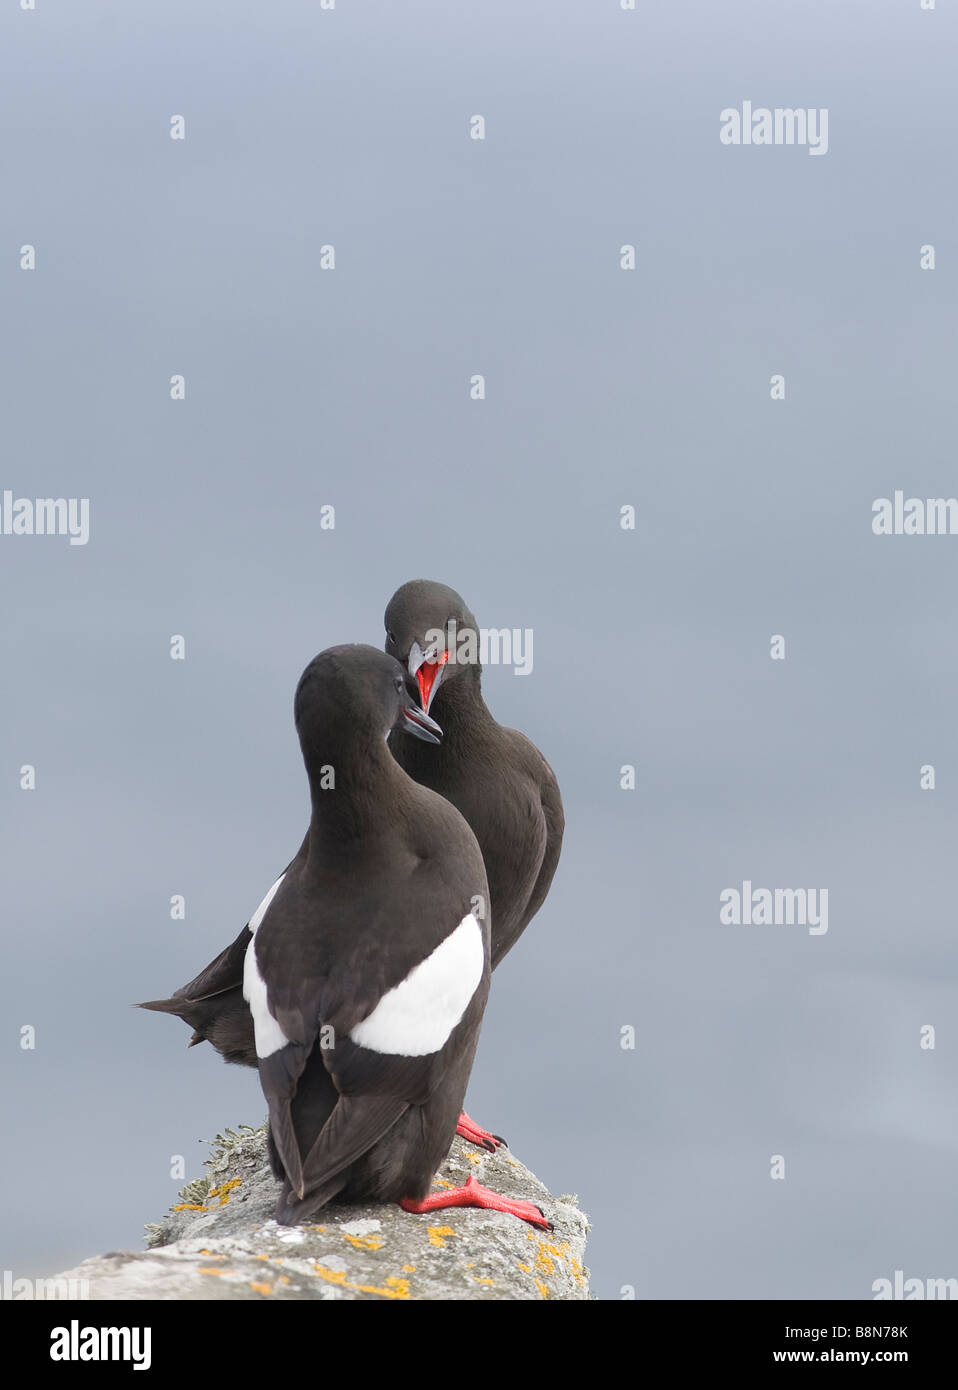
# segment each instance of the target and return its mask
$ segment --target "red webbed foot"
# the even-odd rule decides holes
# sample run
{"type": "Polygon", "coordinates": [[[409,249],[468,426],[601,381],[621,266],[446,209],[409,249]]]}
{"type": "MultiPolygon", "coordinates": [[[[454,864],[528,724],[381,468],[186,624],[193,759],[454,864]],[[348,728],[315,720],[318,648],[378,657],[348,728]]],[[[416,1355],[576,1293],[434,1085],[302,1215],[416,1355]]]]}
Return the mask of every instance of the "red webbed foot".
{"type": "Polygon", "coordinates": [[[463,1187],[451,1189],[432,1194],[421,1200],[402,1199],[399,1204],[407,1212],[421,1214],[449,1207],[468,1206],[504,1212],[515,1216],[541,1229],[552,1231],[553,1227],[539,1207],[531,1202],[505,1198],[478,1183],[474,1177],[470,1176],[463,1187]]]}
{"type": "Polygon", "coordinates": [[[494,1153],[501,1146],[506,1145],[506,1141],[501,1137],[486,1131],[476,1124],[466,1113],[461,1112],[459,1119],[456,1132],[459,1136],[476,1145],[494,1153]]]}

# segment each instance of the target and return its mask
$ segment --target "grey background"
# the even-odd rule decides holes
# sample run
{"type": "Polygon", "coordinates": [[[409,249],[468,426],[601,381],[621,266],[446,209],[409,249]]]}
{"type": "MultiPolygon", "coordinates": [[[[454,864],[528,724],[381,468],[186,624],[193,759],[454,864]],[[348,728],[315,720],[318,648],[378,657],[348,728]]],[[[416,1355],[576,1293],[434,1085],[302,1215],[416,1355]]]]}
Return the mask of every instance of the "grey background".
{"type": "Polygon", "coordinates": [[[435,577],[460,589],[484,625],[534,628],[535,674],[487,670],[484,690],[496,717],[529,733],[558,771],[569,819],[563,859],[548,904],[497,975],[468,1103],[556,1192],[577,1191],[593,1219],[594,1290],[602,1297],[869,1296],[874,1278],[957,1276],[955,1180],[956,539],[872,537],[875,496],[955,494],[955,12],[904,0],[640,4],[624,14],[614,0],[367,3],[87,3],[41,0],[32,15],[6,4],[0,22],[3,485],[19,495],[90,496],[92,541],[1,537],[3,716],[0,722],[4,966],[0,1007],[4,1131],[0,1264],[20,1275],[63,1268],[96,1251],[132,1245],[174,1197],[170,1154],[201,1172],[202,1138],[264,1112],[256,1078],[186,1044],[184,1025],[128,1007],[183,983],[235,935],[302,836],[308,801],[290,710],[296,678],[316,650],[346,640],[381,641],[384,602],[406,578],[435,577]],[[718,893],[746,877],[758,885],[828,887],[830,932],[718,925],[718,893]],[[718,112],[742,103],[829,108],[830,153],[721,146],[718,112]],[[618,270],[621,243],[638,244],[637,271],[618,270]],[[488,400],[468,400],[471,373],[487,375],[488,400]],[[187,662],[168,660],[170,634],[186,635],[187,662]],[[787,401],[769,401],[771,373],[787,375],[787,401]],[[938,790],[919,791],[921,763],[936,764],[938,790]],[[486,143],[467,139],[472,113],[487,117],[486,143]],[[938,270],[918,270],[923,242],[937,245],[938,270]],[[186,922],[169,920],[170,894],[187,895],[186,922]],[[318,271],[322,243],[336,244],[336,272],[318,271]],[[336,505],[336,531],[318,531],[318,507],[336,505]],[[17,268],[24,242],[38,246],[37,271],[17,268]],[[621,764],[638,765],[637,790],[619,790],[621,764]],[[186,142],[167,138],[171,114],[187,116],[186,142]],[[786,635],[787,661],[769,660],[770,634],[786,635]],[[621,504],[638,507],[637,531],[619,530],[621,504]],[[186,402],[167,397],[173,372],[187,376],[186,402]],[[25,762],[39,770],[35,793],[17,787],[25,762]],[[37,1027],[36,1051],[19,1050],[21,1024],[37,1027]],[[939,1029],[934,1053],[917,1046],[925,1023],[939,1029]],[[637,1027],[636,1050],[618,1047],[623,1024],[637,1027]],[[786,1156],[786,1181],[768,1178],[775,1153],[786,1156]]]}

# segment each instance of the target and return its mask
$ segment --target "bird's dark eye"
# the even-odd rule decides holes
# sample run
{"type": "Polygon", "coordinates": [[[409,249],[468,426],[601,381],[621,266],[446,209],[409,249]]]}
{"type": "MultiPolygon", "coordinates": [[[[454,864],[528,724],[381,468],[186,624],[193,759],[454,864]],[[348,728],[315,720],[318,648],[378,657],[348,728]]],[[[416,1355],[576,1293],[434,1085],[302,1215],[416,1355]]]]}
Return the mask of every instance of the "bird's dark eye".
{"type": "Polygon", "coordinates": [[[391,631],[387,630],[387,640],[395,645],[396,641],[394,634],[391,631]]]}

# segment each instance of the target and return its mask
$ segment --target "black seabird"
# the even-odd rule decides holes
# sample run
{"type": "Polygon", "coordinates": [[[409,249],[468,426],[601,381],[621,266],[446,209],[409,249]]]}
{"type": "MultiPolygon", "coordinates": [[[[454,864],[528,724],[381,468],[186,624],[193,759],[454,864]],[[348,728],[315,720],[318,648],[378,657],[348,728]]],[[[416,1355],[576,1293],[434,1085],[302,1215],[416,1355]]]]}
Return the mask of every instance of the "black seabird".
{"type": "MultiPolygon", "coordinates": [[[[307,1219],[333,1197],[351,1201],[396,1201],[412,1212],[468,1204],[503,1210],[539,1226],[549,1226],[538,1206],[500,1197],[475,1183],[430,1194],[432,1179],[449,1150],[471,1068],[489,985],[488,887],[479,846],[464,820],[447,801],[409,779],[386,749],[386,736],[398,721],[418,738],[437,744],[442,730],[417,703],[412,684],[397,661],[370,647],[355,645],[328,649],[307,666],[295,693],[295,719],[310,787],[312,814],[304,844],[250,919],[241,990],[253,1019],[257,1064],[269,1108],[269,1147],[273,1170],[283,1184],[276,1217],[284,1225],[307,1219]]],[[[239,940],[220,957],[231,977],[239,940]]],[[[202,975],[217,984],[216,961],[202,975]]]]}
{"type": "MultiPolygon", "coordinates": [[[[482,697],[478,646],[472,660],[463,660],[462,633],[478,631],[475,619],[459,594],[441,583],[420,580],[406,583],[395,593],[385,611],[386,648],[416,680],[424,713],[435,709],[445,732],[439,746],[404,737],[409,721],[402,721],[389,736],[389,746],[396,760],[415,781],[440,794],[461,812],[478,840],[488,875],[492,930],[491,965],[494,970],[546,899],[559,858],[565,820],[556,776],[537,748],[521,733],[497,724],[482,697]]],[[[167,998],[143,1006],[179,1015],[194,1029],[189,1045],[208,1040],[228,1062],[257,1066],[251,1017],[242,993],[242,972],[250,935],[250,925],[196,978],[167,998]]],[[[485,1148],[495,1148],[500,1140],[463,1115],[458,1133],[485,1148]]]]}
{"type": "Polygon", "coordinates": [[[534,744],[521,733],[496,723],[482,696],[478,641],[463,642],[464,633],[479,634],[477,622],[459,594],[441,583],[419,580],[404,584],[392,597],[385,612],[386,652],[398,659],[418,682],[422,707],[427,714],[434,709],[444,731],[441,746],[427,748],[402,736],[399,726],[390,736],[389,745],[397,761],[415,781],[438,792],[460,810],[479,841],[488,875],[492,912],[492,969],[496,968],[544,902],[558,864],[564,827],[564,813],[555,773],[534,744]]]}
{"type": "MultiPolygon", "coordinates": [[[[499,725],[482,697],[479,632],[475,618],[458,592],[438,582],[418,580],[403,584],[385,609],[386,651],[398,659],[417,682],[423,711],[435,710],[444,730],[441,746],[427,748],[403,736],[399,726],[390,734],[389,745],[398,763],[418,783],[439,793],[461,812],[479,841],[488,877],[492,918],[491,967],[495,969],[544,902],[558,864],[564,827],[564,812],[555,773],[534,744],[518,731],[499,725]]],[[[484,1147],[494,1149],[501,1140],[462,1114],[457,1133],[484,1147]]]]}

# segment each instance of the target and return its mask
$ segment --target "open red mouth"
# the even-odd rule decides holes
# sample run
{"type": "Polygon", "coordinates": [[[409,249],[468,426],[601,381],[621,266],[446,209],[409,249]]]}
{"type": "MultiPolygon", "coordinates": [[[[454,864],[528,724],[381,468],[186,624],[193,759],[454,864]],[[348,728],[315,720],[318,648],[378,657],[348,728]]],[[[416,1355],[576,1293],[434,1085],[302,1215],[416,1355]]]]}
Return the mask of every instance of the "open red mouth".
{"type": "Polygon", "coordinates": [[[417,669],[416,676],[420,692],[422,706],[425,711],[429,710],[431,696],[438,674],[449,658],[449,653],[447,649],[436,661],[426,661],[417,669]]]}

